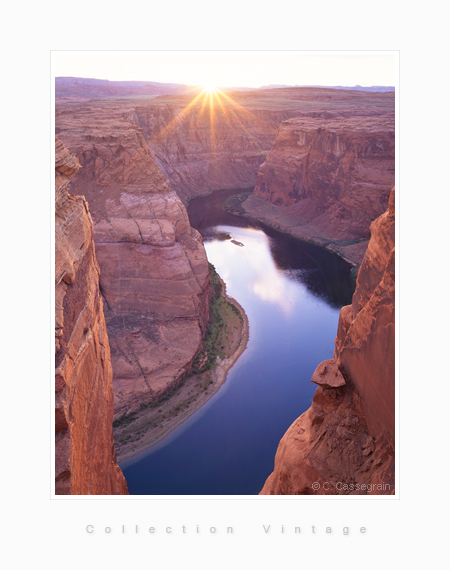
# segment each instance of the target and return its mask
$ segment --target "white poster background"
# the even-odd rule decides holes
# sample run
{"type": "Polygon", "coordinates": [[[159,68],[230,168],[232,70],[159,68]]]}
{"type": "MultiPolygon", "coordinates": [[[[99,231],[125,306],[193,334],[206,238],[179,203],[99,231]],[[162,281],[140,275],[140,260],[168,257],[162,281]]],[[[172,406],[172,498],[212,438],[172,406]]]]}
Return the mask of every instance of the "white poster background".
{"type": "Polygon", "coordinates": [[[444,553],[446,533],[444,522],[446,489],[446,445],[441,439],[448,391],[448,375],[443,358],[449,335],[441,328],[448,315],[443,269],[447,258],[441,246],[447,213],[446,181],[441,168],[447,162],[443,139],[448,126],[443,18],[428,3],[426,14],[407,13],[395,3],[382,1],[370,6],[357,2],[327,3],[304,6],[282,1],[275,4],[214,3],[122,4],[116,7],[83,1],[69,4],[52,3],[15,6],[4,10],[3,71],[3,148],[6,177],[3,186],[3,303],[6,317],[3,323],[3,457],[1,479],[4,498],[1,523],[4,559],[8,568],[169,568],[299,568],[309,565],[319,568],[442,567],[435,561],[444,553]],[[77,498],[51,499],[52,456],[49,442],[53,432],[51,417],[51,344],[53,324],[51,320],[51,230],[53,207],[48,194],[53,183],[50,62],[50,50],[191,49],[226,50],[231,48],[245,50],[400,50],[397,125],[397,250],[400,261],[397,274],[397,348],[400,388],[396,398],[400,406],[397,480],[399,498],[349,498],[320,499],[283,497],[224,499],[77,498]],[[87,525],[93,525],[94,533],[86,532],[87,525]]]}

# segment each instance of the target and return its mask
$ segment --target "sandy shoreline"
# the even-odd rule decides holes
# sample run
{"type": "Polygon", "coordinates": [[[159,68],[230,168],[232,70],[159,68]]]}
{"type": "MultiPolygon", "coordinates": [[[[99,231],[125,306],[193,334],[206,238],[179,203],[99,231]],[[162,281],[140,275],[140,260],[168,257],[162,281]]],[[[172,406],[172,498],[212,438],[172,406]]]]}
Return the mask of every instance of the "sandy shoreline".
{"type": "Polygon", "coordinates": [[[335,241],[323,235],[315,228],[288,214],[287,210],[255,198],[251,194],[237,206],[225,203],[224,208],[231,214],[243,218],[257,220],[278,231],[292,236],[303,241],[305,241],[332,251],[354,267],[359,267],[361,263],[368,245],[368,240],[362,240],[352,244],[345,240],[339,240],[335,241]]]}
{"type": "Polygon", "coordinates": [[[176,415],[164,421],[164,425],[160,425],[156,429],[149,427],[149,413],[143,413],[133,424],[133,430],[137,432],[141,429],[146,431],[138,441],[132,441],[124,446],[116,443],[117,459],[118,463],[122,463],[143,452],[148,450],[166,437],[175,429],[201,408],[220,388],[226,380],[229,371],[237,361],[247,347],[249,336],[249,324],[247,315],[241,305],[233,298],[226,294],[226,285],[218,275],[222,288],[222,295],[228,302],[237,308],[242,318],[242,328],[240,335],[239,343],[233,353],[222,361],[217,356],[218,364],[212,369],[204,373],[190,376],[183,384],[177,393],[167,401],[158,406],[158,410],[152,410],[152,421],[155,416],[164,417],[181,407],[185,407],[184,410],[177,411],[176,415]],[[196,395],[189,398],[190,393],[196,395]],[[186,400],[190,401],[186,407],[186,400]]]}

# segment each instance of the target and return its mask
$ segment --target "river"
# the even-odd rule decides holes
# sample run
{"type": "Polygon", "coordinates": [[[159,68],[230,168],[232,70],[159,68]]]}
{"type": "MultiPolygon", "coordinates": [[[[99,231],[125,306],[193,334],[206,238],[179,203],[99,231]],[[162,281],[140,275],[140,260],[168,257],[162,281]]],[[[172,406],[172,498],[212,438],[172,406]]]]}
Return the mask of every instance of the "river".
{"type": "Polygon", "coordinates": [[[203,236],[208,259],[226,283],[227,293],[238,301],[247,313],[250,327],[248,347],[230,372],[224,385],[205,405],[157,445],[121,464],[131,495],[257,495],[273,469],[275,453],[280,439],[294,420],[309,408],[316,386],[310,382],[312,374],[321,361],[332,357],[340,307],[350,303],[355,284],[350,272],[351,266],[333,253],[276,231],[262,224],[229,214],[222,207],[223,201],[237,191],[227,190],[192,200],[188,209],[191,225],[200,231],[203,236]]]}

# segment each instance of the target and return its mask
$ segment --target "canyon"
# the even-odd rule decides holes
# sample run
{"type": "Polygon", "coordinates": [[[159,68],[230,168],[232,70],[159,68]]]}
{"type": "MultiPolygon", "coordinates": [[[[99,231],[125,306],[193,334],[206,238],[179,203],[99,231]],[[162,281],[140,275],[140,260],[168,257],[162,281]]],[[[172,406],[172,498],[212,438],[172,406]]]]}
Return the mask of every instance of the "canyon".
{"type": "MultiPolygon", "coordinates": [[[[394,183],[394,94],[311,88],[287,88],[230,93],[213,96],[176,94],[144,98],[145,93],[122,99],[98,99],[64,85],[56,100],[55,119],[57,138],[71,151],[56,149],[66,157],[57,171],[64,179],[64,192],[86,212],[81,227],[90,240],[77,238],[72,246],[62,239],[57,256],[68,272],[58,280],[56,341],[60,357],[67,349],[68,319],[62,308],[69,288],[90,279],[92,302],[97,316],[104,377],[113,377],[114,411],[112,416],[112,392],[99,387],[99,397],[108,399],[107,421],[121,422],[171,393],[192,369],[208,325],[211,279],[201,234],[191,226],[185,207],[193,198],[226,188],[244,193],[230,208],[234,214],[263,221],[274,228],[333,250],[360,270],[352,305],[341,309],[334,359],[320,365],[313,378],[319,385],[310,408],[281,441],[274,470],[261,494],[309,494],[311,481],[326,482],[336,476],[360,483],[393,482],[393,294],[394,280],[393,259],[394,193],[389,196],[394,183]],[[306,468],[295,460],[301,452],[306,468]],[[376,361],[391,371],[386,376],[376,361]],[[81,260],[84,246],[90,254],[81,260]]],[[[66,450],[57,453],[60,492],[112,494],[126,491],[126,484],[115,461],[114,443],[109,442],[111,484],[101,490],[99,483],[73,484],[66,450]]],[[[57,378],[60,449],[69,449],[66,424],[61,411],[66,409],[59,371],[57,378]]],[[[74,292],[72,320],[82,305],[74,292]]],[[[106,433],[91,445],[106,446],[106,433]]],[[[114,86],[104,86],[108,96],[114,95],[114,86]]],[[[97,98],[104,88],[95,86],[97,98]]]]}
{"type": "Polygon", "coordinates": [[[319,364],[310,381],[318,385],[313,397],[311,407],[292,424],[281,440],[276,454],[274,470],[265,483],[260,495],[276,495],[395,494],[395,456],[394,452],[395,428],[395,190],[391,191],[388,210],[371,224],[371,239],[358,274],[356,289],[351,304],[341,308],[333,358],[319,364]]]}
{"type": "Polygon", "coordinates": [[[113,408],[112,371],[108,338],[103,311],[103,305],[99,287],[99,267],[96,259],[92,223],[87,202],[83,197],[70,195],[67,190],[69,182],[80,168],[77,158],[56,138],[55,152],[55,359],[55,495],[111,495],[128,494],[126,482],[116,460],[112,426],[113,408]]]}
{"type": "MultiPolygon", "coordinates": [[[[252,190],[262,174],[257,173],[269,155],[270,162],[283,150],[282,164],[290,163],[292,172],[279,181],[284,185],[291,176],[295,178],[299,160],[295,156],[295,147],[303,157],[310,152],[312,134],[315,146],[305,177],[326,184],[334,171],[336,179],[332,194],[336,198],[342,199],[336,192],[360,169],[359,180],[369,187],[379,170],[391,182],[388,192],[379,181],[365,193],[373,194],[383,188],[383,209],[375,212],[375,218],[385,210],[389,191],[395,182],[389,178],[394,168],[392,149],[394,130],[394,110],[395,94],[391,92],[382,93],[306,87],[296,88],[267,89],[215,94],[168,95],[151,98],[132,98],[117,100],[106,100],[75,97],[60,97],[56,99],[56,125],[58,130],[59,119],[72,113],[80,117],[83,112],[105,114],[107,109],[120,106],[127,120],[139,128],[162,173],[169,181],[172,188],[186,205],[193,198],[220,189],[233,189],[252,190]],[[295,134],[300,128],[286,127],[291,119],[304,121],[303,132],[310,131],[303,149],[299,138],[295,134]],[[373,130],[371,144],[364,143],[364,137],[373,130]],[[289,138],[282,134],[287,128],[292,132],[289,138]],[[331,165],[327,169],[320,165],[329,160],[331,165]],[[322,129],[322,135],[318,138],[314,132],[322,129]],[[338,147],[331,139],[341,139],[338,147]],[[277,134],[283,138],[283,143],[277,142],[277,134]],[[291,154],[287,147],[290,138],[291,154]]],[[[316,198],[318,208],[329,196],[322,190],[316,198]]],[[[354,192],[346,196],[344,205],[348,208],[356,196],[354,192]]],[[[267,165],[260,172],[267,172],[267,165]]],[[[364,227],[366,239],[368,229],[364,227]]],[[[285,190],[281,189],[276,198],[285,190]]]]}

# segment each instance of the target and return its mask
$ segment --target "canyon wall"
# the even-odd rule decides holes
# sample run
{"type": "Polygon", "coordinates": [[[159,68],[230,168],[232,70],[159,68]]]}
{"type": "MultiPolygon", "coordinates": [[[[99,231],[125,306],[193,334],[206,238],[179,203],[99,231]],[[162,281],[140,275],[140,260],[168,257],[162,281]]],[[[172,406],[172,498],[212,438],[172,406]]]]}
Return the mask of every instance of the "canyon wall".
{"type": "Polygon", "coordinates": [[[67,189],[70,181],[80,167],[77,158],[56,138],[55,145],[55,175],[56,179],[55,204],[55,368],[55,494],[105,495],[128,494],[125,480],[116,460],[112,428],[113,412],[112,368],[110,358],[110,350],[104,317],[102,300],[99,289],[99,267],[96,259],[92,223],[87,202],[83,197],[70,195],[67,189]]]}
{"type": "Polygon", "coordinates": [[[393,116],[394,108],[394,93],[373,93],[317,88],[282,88],[277,89],[227,93],[169,96],[150,98],[134,98],[108,101],[99,99],[86,100],[71,98],[59,98],[56,102],[58,115],[85,108],[99,110],[120,106],[130,121],[138,127],[162,172],[185,205],[192,198],[218,189],[250,189],[255,185],[259,166],[263,164],[274,143],[281,122],[297,117],[303,117],[308,121],[335,117],[336,122],[359,118],[393,116]]]}
{"type": "MultiPolygon", "coordinates": [[[[335,125],[342,123],[340,133],[346,129],[346,121],[362,119],[361,124],[369,117],[389,117],[393,125],[394,93],[371,93],[319,88],[281,88],[246,92],[220,93],[210,96],[171,97],[159,98],[143,103],[137,102],[134,106],[136,124],[141,127],[145,138],[165,176],[169,179],[173,188],[185,203],[191,198],[217,189],[251,189],[257,182],[258,168],[265,160],[275,141],[276,134],[282,122],[295,117],[305,117],[305,121],[322,120],[335,116],[335,125]]],[[[317,147],[320,157],[316,153],[316,158],[323,161],[332,157],[323,155],[323,150],[317,147]]],[[[388,200],[385,195],[384,207],[375,216],[384,211],[388,200]]],[[[378,157],[380,149],[374,149],[378,157]]],[[[344,184],[347,175],[343,173],[344,184]]],[[[389,190],[394,185],[391,180],[389,190]]]]}
{"type": "Polygon", "coordinates": [[[371,224],[371,238],[358,274],[356,289],[351,304],[341,309],[333,359],[320,363],[311,380],[318,385],[310,408],[293,423],[281,440],[276,453],[274,470],[267,480],[260,494],[276,495],[333,494],[393,494],[395,489],[394,473],[395,405],[395,194],[392,190],[387,211],[371,224]]]}
{"type": "MultiPolygon", "coordinates": [[[[340,138],[339,150],[345,138],[341,133],[362,128],[367,118],[384,118],[393,124],[394,108],[394,93],[368,93],[335,89],[315,88],[281,88],[243,92],[226,93],[132,98],[119,100],[60,98],[56,99],[56,115],[60,117],[72,113],[101,113],[108,109],[121,109],[127,120],[137,126],[160,169],[182,201],[187,204],[192,197],[203,195],[215,190],[227,189],[250,190],[256,185],[259,166],[263,165],[269,152],[276,155],[273,147],[281,123],[294,118],[302,118],[306,125],[325,125],[333,118],[335,131],[340,138]]],[[[334,169],[338,159],[334,147],[327,156],[327,144],[335,144],[319,136],[312,156],[316,164],[330,159],[334,169]]],[[[334,195],[339,185],[348,184],[348,171],[355,167],[348,155],[342,162],[343,171],[333,190],[334,195]]],[[[372,157],[380,155],[380,149],[374,147],[363,166],[366,175],[372,171],[372,157]]],[[[319,169],[319,179],[324,177],[323,184],[329,184],[325,168],[319,169]]],[[[358,141],[351,152],[364,153],[364,149],[358,141]]],[[[292,139],[293,151],[302,152],[296,141],[292,139]]],[[[350,205],[344,201],[339,216],[350,205]]],[[[299,225],[295,217],[287,226],[299,225]]],[[[289,193],[291,189],[282,188],[281,194],[289,193]]],[[[283,181],[284,162],[280,172],[283,181]]],[[[384,209],[388,201],[384,195],[384,209]]],[[[319,199],[319,209],[324,207],[319,199]]],[[[260,203],[267,204],[266,197],[260,203]]],[[[280,199],[280,191],[275,198],[280,199]]],[[[360,220],[362,228],[365,220],[360,220]]]]}
{"type": "Polygon", "coordinates": [[[368,243],[370,223],[386,209],[390,191],[394,185],[395,173],[395,139],[393,114],[344,116],[333,111],[316,116],[301,116],[283,122],[278,131],[275,142],[264,163],[260,166],[253,194],[241,205],[247,215],[253,215],[278,226],[301,238],[308,239],[335,250],[346,259],[356,265],[360,263],[368,243]]]}
{"type": "Polygon", "coordinates": [[[187,99],[184,105],[169,102],[164,106],[153,103],[134,106],[136,124],[140,127],[162,171],[169,180],[173,188],[185,203],[191,198],[219,189],[246,189],[254,186],[259,165],[263,162],[274,141],[277,129],[281,121],[296,115],[296,111],[289,109],[263,109],[249,110],[237,104],[230,104],[230,97],[223,95],[221,104],[206,102],[201,98],[194,104],[190,105],[187,99]]]}
{"type": "Polygon", "coordinates": [[[190,367],[201,345],[209,314],[209,275],[207,259],[200,234],[190,226],[185,207],[159,169],[136,122],[133,107],[112,103],[100,105],[93,104],[57,107],[56,124],[58,135],[64,143],[78,158],[83,168],[73,181],[70,191],[86,196],[94,223],[96,252],[100,268],[100,287],[105,303],[105,315],[111,349],[116,418],[155,401],[174,387],[190,367]]]}

